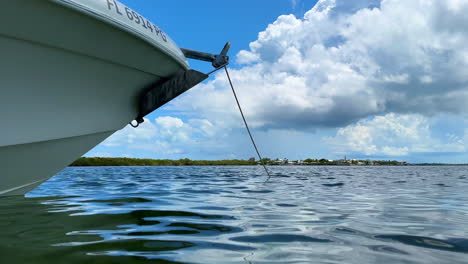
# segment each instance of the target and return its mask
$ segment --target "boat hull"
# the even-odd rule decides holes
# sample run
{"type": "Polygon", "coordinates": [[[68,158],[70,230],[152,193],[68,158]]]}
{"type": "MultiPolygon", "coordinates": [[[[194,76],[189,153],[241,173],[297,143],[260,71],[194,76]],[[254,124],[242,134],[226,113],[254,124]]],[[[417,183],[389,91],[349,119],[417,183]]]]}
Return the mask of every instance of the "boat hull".
{"type": "MultiPolygon", "coordinates": [[[[172,42],[153,42],[103,16],[99,16],[88,10],[80,10],[80,5],[66,6],[70,3],[77,4],[81,1],[54,1],[16,0],[14,1],[2,1],[3,8],[9,10],[0,20],[0,119],[2,123],[0,127],[0,195],[24,194],[65,167],[134,119],[138,113],[138,98],[147,86],[164,78],[169,78],[188,67],[176,53],[167,51],[174,48],[172,42]],[[15,16],[21,14],[23,22],[13,23],[15,16]]],[[[101,5],[102,12],[106,11],[108,1],[93,1],[101,5]]]]}
{"type": "Polygon", "coordinates": [[[0,195],[21,195],[33,189],[51,176],[59,172],[64,166],[64,164],[69,164],[75,160],[77,156],[84,154],[91,148],[111,135],[114,132],[101,132],[103,133],[90,134],[86,135],[52,140],[18,145],[8,146],[0,148],[0,158],[2,161],[2,179],[2,188],[0,195]]]}

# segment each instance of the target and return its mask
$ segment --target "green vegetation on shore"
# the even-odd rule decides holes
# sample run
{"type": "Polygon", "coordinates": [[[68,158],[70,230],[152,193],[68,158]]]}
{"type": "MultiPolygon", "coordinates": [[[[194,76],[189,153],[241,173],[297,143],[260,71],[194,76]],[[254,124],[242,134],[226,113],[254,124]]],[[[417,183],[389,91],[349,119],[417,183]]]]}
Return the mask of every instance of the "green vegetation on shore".
{"type": "Polygon", "coordinates": [[[181,159],[177,160],[161,159],[147,159],[125,158],[117,158],[95,157],[82,157],[72,163],[70,166],[189,166],[224,165],[255,165],[257,164],[254,159],[246,160],[216,160],[212,161],[204,160],[199,160],[181,159]]]}
{"type": "MultiPolygon", "coordinates": [[[[239,165],[257,165],[261,163],[253,158],[246,160],[232,159],[234,160],[199,160],[181,159],[177,160],[161,159],[147,159],[125,158],[90,157],[82,157],[72,163],[70,166],[216,166],[239,165]]],[[[264,164],[271,165],[308,165],[331,166],[335,165],[364,166],[394,166],[409,165],[405,162],[395,161],[382,161],[360,160],[338,160],[316,159],[311,159],[292,161],[285,159],[272,159],[266,158],[262,160],[264,164]]]]}

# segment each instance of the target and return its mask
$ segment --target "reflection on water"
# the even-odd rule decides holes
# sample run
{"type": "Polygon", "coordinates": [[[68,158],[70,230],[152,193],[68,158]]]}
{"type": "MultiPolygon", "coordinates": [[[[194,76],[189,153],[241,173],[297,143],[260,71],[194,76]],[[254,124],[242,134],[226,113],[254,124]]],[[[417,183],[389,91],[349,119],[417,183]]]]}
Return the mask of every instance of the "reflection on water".
{"type": "Polygon", "coordinates": [[[274,176],[266,184],[261,167],[110,167],[105,168],[68,168],[29,194],[28,198],[16,197],[0,198],[0,263],[377,263],[468,263],[468,167],[271,167],[274,176]]]}

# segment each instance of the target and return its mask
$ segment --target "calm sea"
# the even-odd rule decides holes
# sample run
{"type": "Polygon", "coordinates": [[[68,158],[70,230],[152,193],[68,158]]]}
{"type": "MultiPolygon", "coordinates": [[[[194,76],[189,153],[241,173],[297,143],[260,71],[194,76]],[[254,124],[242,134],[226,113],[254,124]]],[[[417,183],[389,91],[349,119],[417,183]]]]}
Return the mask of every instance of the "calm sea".
{"type": "Polygon", "coordinates": [[[67,168],[26,196],[0,198],[0,263],[253,263],[468,263],[468,167],[271,167],[273,177],[267,182],[261,167],[125,167],[67,168]]]}

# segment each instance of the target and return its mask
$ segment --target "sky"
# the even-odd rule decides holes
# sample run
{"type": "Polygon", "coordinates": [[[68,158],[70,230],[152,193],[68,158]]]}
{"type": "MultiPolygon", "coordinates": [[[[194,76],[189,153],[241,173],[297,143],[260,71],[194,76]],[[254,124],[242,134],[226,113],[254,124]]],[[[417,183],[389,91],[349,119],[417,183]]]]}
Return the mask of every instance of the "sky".
{"type": "MultiPolygon", "coordinates": [[[[123,3],[145,16],[160,27],[181,47],[215,53],[220,51],[226,41],[232,41],[230,72],[248,122],[264,157],[297,159],[314,158],[338,159],[342,158],[400,160],[414,162],[468,163],[468,31],[468,0],[329,0],[309,1],[303,0],[167,1],[125,0],[123,3]]],[[[146,117],[146,122],[136,129],[129,127],[117,132],[85,156],[98,156],[152,158],[229,159],[254,157],[255,153],[244,127],[224,73],[220,72],[146,117]]],[[[208,63],[189,61],[192,68],[202,71],[211,70],[208,63]]]]}

